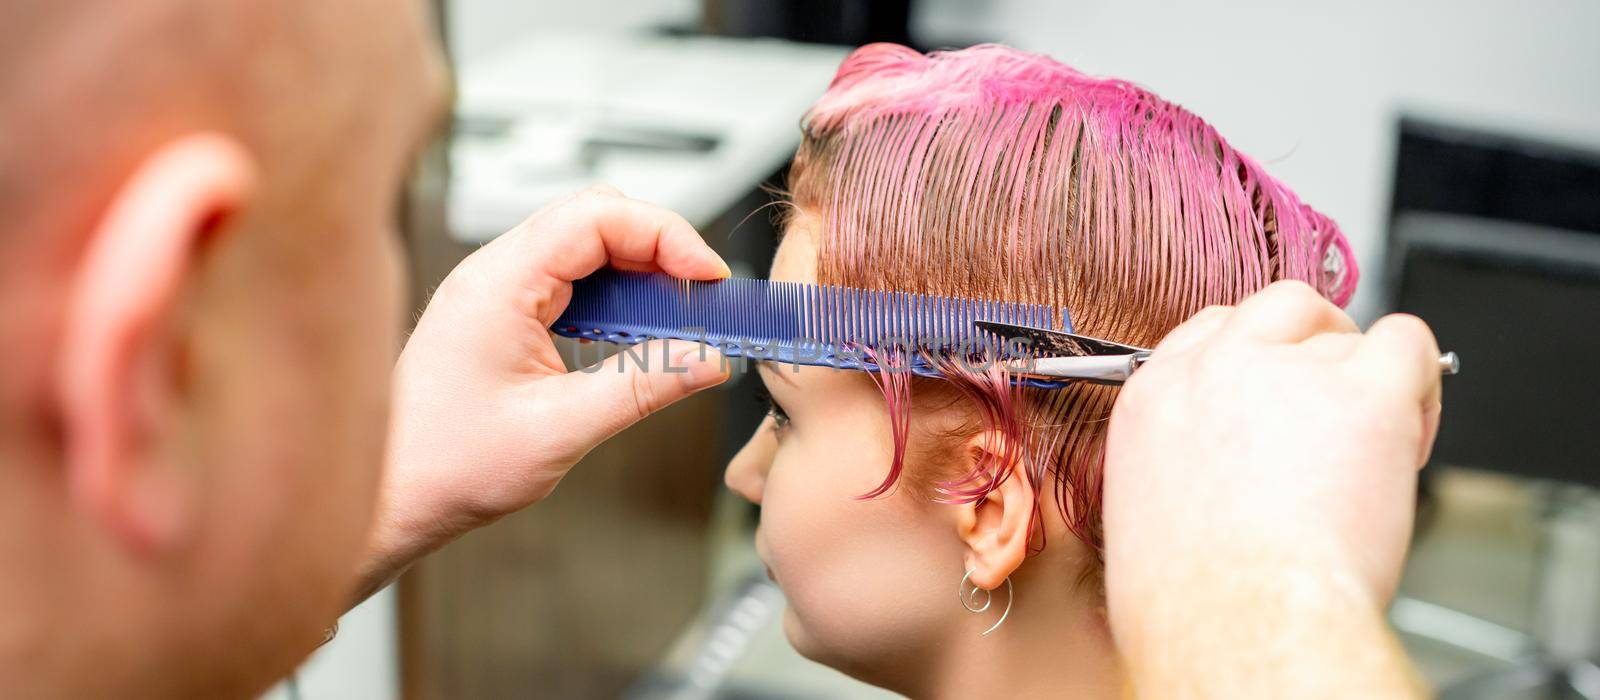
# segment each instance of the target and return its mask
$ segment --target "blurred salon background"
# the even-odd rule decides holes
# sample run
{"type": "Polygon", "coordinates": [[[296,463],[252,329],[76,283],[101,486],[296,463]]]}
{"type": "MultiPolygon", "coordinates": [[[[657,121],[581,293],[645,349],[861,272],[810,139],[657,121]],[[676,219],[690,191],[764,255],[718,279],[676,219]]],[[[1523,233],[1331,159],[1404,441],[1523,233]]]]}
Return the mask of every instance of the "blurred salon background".
{"type": "MultiPolygon", "coordinates": [[[[744,275],[763,275],[775,242],[768,204],[798,140],[798,120],[851,46],[889,40],[928,50],[995,41],[1046,54],[1083,71],[1133,80],[1198,113],[1345,229],[1365,274],[1350,311],[1364,324],[1393,309],[1418,313],[1463,360],[1465,373],[1447,381],[1445,421],[1421,497],[1413,557],[1391,617],[1422,670],[1446,698],[1600,698],[1600,420],[1600,5],[1591,0],[1274,2],[1053,0],[435,0],[456,72],[456,120],[419,172],[406,213],[418,302],[463,255],[558,195],[599,182],[679,211],[744,275]]],[[[767,582],[749,544],[756,512],[721,487],[721,469],[760,418],[747,380],[675,406],[592,453],[544,505],[467,536],[346,617],[339,637],[269,696],[275,698],[887,698],[791,652],[778,625],[782,596],[767,582]]]]}

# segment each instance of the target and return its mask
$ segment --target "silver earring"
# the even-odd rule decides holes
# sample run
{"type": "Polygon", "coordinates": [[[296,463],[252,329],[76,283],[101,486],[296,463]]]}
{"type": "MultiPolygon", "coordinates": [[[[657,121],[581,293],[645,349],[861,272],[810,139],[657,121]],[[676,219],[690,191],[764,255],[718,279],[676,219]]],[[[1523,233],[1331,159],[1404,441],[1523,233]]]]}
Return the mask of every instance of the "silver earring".
{"type": "MultiPolygon", "coordinates": [[[[958,587],[958,598],[965,609],[973,613],[981,613],[989,609],[992,602],[992,591],[980,588],[973,584],[968,591],[971,575],[977,569],[969,569],[963,577],[958,587]],[[977,603],[980,592],[982,596],[982,604],[977,603]]],[[[999,619],[980,636],[986,636],[1003,624],[1009,614],[1014,598],[1014,590],[1008,575],[1004,581],[1007,589],[1007,603],[999,619]]]]}

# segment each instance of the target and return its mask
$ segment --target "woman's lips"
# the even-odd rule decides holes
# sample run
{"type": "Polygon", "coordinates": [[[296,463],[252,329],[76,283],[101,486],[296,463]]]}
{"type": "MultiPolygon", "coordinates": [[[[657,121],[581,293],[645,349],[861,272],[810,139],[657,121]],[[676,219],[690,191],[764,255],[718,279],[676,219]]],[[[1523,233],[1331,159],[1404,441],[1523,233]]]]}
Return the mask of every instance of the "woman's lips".
{"type": "Polygon", "coordinates": [[[767,577],[776,584],[777,581],[775,574],[770,564],[764,547],[759,526],[755,533],[754,542],[757,555],[764,567],[767,577]]]}

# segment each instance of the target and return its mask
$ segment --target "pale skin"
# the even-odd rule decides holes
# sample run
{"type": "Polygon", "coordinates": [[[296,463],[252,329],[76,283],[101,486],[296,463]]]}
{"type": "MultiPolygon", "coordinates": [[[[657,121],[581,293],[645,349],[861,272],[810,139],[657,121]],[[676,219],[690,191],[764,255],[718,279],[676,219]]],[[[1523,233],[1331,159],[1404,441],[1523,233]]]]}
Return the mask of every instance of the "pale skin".
{"type": "Polygon", "coordinates": [[[1439,424],[1441,386],[1436,342],[1424,323],[1405,314],[1384,317],[1362,335],[1346,315],[1300,283],[1280,283],[1244,301],[1239,307],[1209,308],[1170,334],[1118,398],[1108,441],[1105,496],[1108,599],[1114,633],[1138,694],[1153,697],[1411,697],[1426,694],[1382,616],[1396,588],[1410,536],[1417,470],[1425,463],[1439,424]]]}
{"type": "MultiPolygon", "coordinates": [[[[565,373],[545,328],[566,302],[570,280],[609,264],[708,280],[728,271],[681,216],[603,189],[555,203],[465,261],[436,292],[397,364],[392,359],[402,323],[401,261],[390,226],[409,157],[429,136],[444,93],[441,61],[417,3],[246,3],[170,1],[107,4],[81,21],[112,36],[131,11],[156,13],[125,26],[148,71],[127,73],[120,94],[148,94],[168,111],[131,108],[111,119],[57,120],[27,128],[112,139],[24,219],[34,228],[0,233],[7,363],[0,363],[0,557],[0,696],[252,696],[312,650],[338,613],[420,557],[472,529],[540,501],[593,446],[661,406],[726,379],[713,362],[686,373],[565,373]],[[249,26],[265,43],[222,42],[188,55],[185,41],[231,33],[159,31],[170,7],[186,29],[224,9],[268,12],[269,22],[219,22],[222,27],[249,26]],[[575,399],[612,412],[568,411],[575,399]]],[[[1430,441],[1438,381],[1416,360],[1432,348],[1426,329],[1402,319],[1357,336],[1311,298],[1209,313],[1162,346],[1116,408],[1107,490],[1109,628],[1135,689],[1150,696],[1232,697],[1240,688],[1279,697],[1328,686],[1351,668],[1372,669],[1373,693],[1405,693],[1404,660],[1378,617],[1403,559],[1415,467],[1430,441]],[[1243,599],[1232,593],[1290,577],[1302,595],[1243,599]],[[1199,416],[1232,417],[1260,429],[1221,433],[1199,416]],[[1288,472],[1262,455],[1309,454],[1288,472]],[[1176,547],[1184,536],[1209,547],[1176,547]],[[1248,660],[1283,659],[1270,669],[1248,660]]],[[[920,520],[939,558],[927,580],[952,596],[963,567],[991,588],[1010,573],[1037,619],[1090,619],[1071,594],[1028,603],[1034,561],[1016,565],[1006,512],[1023,498],[1001,491],[993,502],[920,520]]],[[[960,616],[951,623],[977,634],[983,622],[960,616]]],[[[68,74],[48,85],[99,85],[68,74]]]]}
{"type": "MultiPolygon", "coordinates": [[[[965,404],[926,397],[914,403],[906,475],[890,495],[868,500],[857,498],[880,484],[891,461],[890,431],[882,393],[865,375],[826,368],[762,365],[761,377],[777,407],[728,467],[725,478],[730,489],[763,508],[755,546],[789,601],[783,627],[800,653],[870,683],[916,698],[1120,697],[1123,684],[1097,581],[1083,575],[1094,563],[1090,551],[1067,531],[1050,490],[1044,493],[1040,526],[1049,546],[1036,556],[1026,557],[1035,497],[1017,463],[999,489],[975,504],[936,503],[927,485],[970,467],[983,453],[1000,454],[1003,434],[983,428],[965,404]],[[975,586],[995,592],[990,611],[970,613],[957,601],[958,586],[969,569],[975,586]],[[1009,618],[989,636],[982,636],[1007,605],[1006,579],[1016,595],[1009,618]]],[[[815,283],[816,250],[809,227],[816,219],[800,215],[780,246],[770,272],[773,279],[815,283]]]]}

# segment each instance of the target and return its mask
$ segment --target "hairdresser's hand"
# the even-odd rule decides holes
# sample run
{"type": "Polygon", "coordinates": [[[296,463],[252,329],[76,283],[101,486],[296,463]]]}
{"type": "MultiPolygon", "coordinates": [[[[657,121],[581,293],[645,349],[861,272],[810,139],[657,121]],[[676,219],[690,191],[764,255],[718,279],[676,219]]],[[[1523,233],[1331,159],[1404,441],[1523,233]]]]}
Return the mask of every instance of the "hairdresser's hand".
{"type": "Polygon", "coordinates": [[[1107,447],[1104,494],[1108,607],[1113,631],[1141,696],[1298,697],[1309,691],[1325,697],[1403,696],[1415,690],[1404,658],[1381,617],[1396,588],[1411,532],[1417,471],[1426,460],[1437,426],[1440,402],[1438,350],[1430,329],[1412,316],[1388,316],[1362,335],[1347,315],[1300,283],[1278,283],[1234,307],[1209,308],[1170,334],[1122,391],[1112,414],[1107,447]]]}
{"type": "Polygon", "coordinates": [[[645,416],[696,391],[721,383],[727,376],[719,356],[692,343],[647,344],[651,358],[671,353],[675,372],[653,363],[647,372],[630,362],[622,372],[618,356],[597,371],[568,373],[547,329],[571,298],[571,282],[608,265],[626,269],[663,271],[684,279],[713,279],[729,276],[728,268],[681,216],[606,188],[595,188],[551,204],[467,258],[438,286],[395,368],[389,459],[374,538],[375,551],[364,577],[367,587],[386,581],[418,557],[465,532],[543,499],[579,459],[600,443],[645,416]]]}

